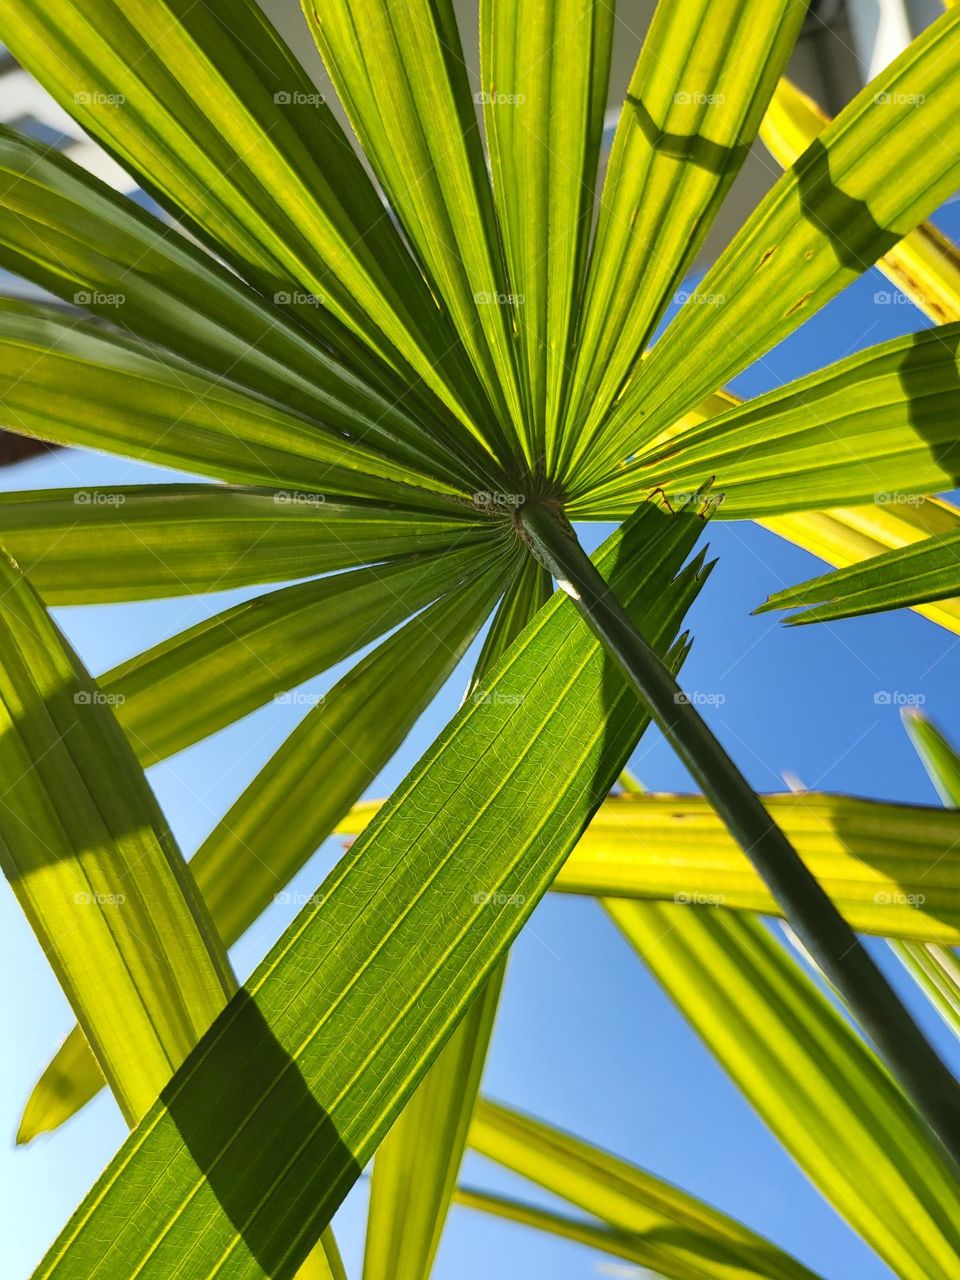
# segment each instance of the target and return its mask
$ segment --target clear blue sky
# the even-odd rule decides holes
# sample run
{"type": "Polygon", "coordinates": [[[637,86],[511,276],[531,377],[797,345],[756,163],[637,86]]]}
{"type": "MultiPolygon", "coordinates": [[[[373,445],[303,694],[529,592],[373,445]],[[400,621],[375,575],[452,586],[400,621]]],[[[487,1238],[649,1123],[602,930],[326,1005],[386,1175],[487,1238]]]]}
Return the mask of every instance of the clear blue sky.
{"type": "MultiPolygon", "coordinates": [[[[488,1093],[611,1148],[741,1218],[831,1280],[880,1280],[891,1275],[824,1202],[764,1129],[595,904],[584,899],[546,899],[515,946],[484,1086],[488,1093]]],[[[751,524],[713,524],[708,537],[720,562],[690,616],[696,642],[683,677],[687,688],[723,693],[724,703],[705,712],[757,790],[783,789],[782,771],[796,774],[807,787],[934,804],[935,796],[901,729],[896,708],[874,704],[877,689],[917,693],[940,723],[960,736],[957,638],[909,612],[787,632],[775,619],[748,615],[770,591],[818,572],[818,561],[751,524]]],[[[4,1280],[27,1276],[125,1134],[114,1102],[103,1095],[59,1132],[18,1151],[12,1144],[22,1104],[39,1071],[72,1023],[71,1013],[7,886],[0,902],[0,936],[4,950],[0,1016],[7,1046],[0,1069],[0,1178],[4,1280]]],[[[274,704],[150,772],[150,778],[186,854],[192,852],[302,714],[304,707],[274,704]]],[[[510,1280],[534,1276],[576,1280],[611,1274],[610,1260],[550,1237],[455,1209],[435,1269],[436,1280],[510,1280]]],[[[753,395],[856,349],[926,325],[911,306],[876,304],[874,294],[890,287],[872,271],[738,381],[735,390],[753,395]]],[[[56,611],[58,619],[94,673],[242,597],[236,592],[203,599],[56,611]]],[[[4,483],[17,488],[150,481],[161,474],[114,459],[69,453],[3,473],[4,483]]],[[[467,668],[452,680],[369,795],[384,795],[395,785],[457,707],[467,668]]],[[[647,733],[632,768],[651,789],[690,789],[686,776],[657,734],[647,733]]],[[[294,906],[275,905],[233,951],[234,966],[242,980],[293,916],[294,906]]],[[[335,1222],[350,1276],[360,1275],[366,1190],[361,1182],[335,1222]]],[[[543,1200],[536,1191],[472,1156],[465,1171],[470,1182],[543,1200]]],[[[328,841],[293,885],[310,893],[337,855],[337,845],[328,841]]],[[[957,1067],[960,1055],[923,1008],[925,1023],[957,1067]]],[[[960,204],[944,209],[940,222],[955,239],[960,235],[960,204]]],[[[589,525],[582,534],[593,547],[608,529],[589,525]]],[[[325,689],[343,672],[338,668],[308,687],[325,689]]]]}

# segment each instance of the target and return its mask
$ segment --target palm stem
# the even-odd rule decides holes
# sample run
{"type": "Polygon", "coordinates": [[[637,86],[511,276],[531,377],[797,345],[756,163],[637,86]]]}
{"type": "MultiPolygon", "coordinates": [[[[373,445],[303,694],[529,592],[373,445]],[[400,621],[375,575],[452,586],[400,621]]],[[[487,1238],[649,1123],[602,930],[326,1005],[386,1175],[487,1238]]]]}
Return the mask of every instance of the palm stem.
{"type": "Polygon", "coordinates": [[[635,628],[628,614],[588,557],[569,524],[558,513],[537,502],[520,508],[519,519],[535,555],[573,600],[589,626],[632,683],[667,738],[775,897],[799,938],[833,984],[955,1162],[960,1163],[960,1085],[936,1053],[845,920],[772,819],[716,737],[681,690],[673,676],[635,628]]]}

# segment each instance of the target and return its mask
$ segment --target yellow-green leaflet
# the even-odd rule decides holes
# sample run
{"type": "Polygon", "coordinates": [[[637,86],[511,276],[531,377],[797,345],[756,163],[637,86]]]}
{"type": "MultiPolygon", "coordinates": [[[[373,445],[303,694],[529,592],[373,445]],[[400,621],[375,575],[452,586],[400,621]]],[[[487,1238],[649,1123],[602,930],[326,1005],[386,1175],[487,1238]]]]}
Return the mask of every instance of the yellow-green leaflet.
{"type": "Polygon", "coordinates": [[[95,325],[42,306],[0,299],[0,390],[7,422],[20,432],[58,443],[94,447],[222,480],[391,501],[406,491],[412,503],[425,488],[421,501],[426,511],[436,508],[430,477],[384,456],[263,397],[254,396],[168,352],[160,353],[95,325]]]}
{"type": "Polygon", "coordinates": [[[453,1199],[455,1204],[571,1240],[576,1243],[622,1258],[638,1267],[645,1266],[650,1260],[650,1252],[643,1237],[605,1227],[585,1218],[567,1216],[535,1206],[461,1186],[456,1189],[453,1199]]]}
{"type": "Polygon", "coordinates": [[[931,537],[906,547],[887,552],[857,565],[832,572],[772,594],[755,612],[797,608],[802,610],[782,619],[788,625],[830,621],[960,596],[960,530],[949,534],[931,537]]]}
{"type": "MultiPolygon", "coordinates": [[[[468,1011],[376,1153],[371,1188],[364,1256],[364,1280],[427,1280],[444,1227],[466,1141],[499,1000],[505,967],[501,962],[468,1011]]],[[[483,682],[503,653],[549,598],[552,584],[546,572],[530,557],[520,565],[491,626],[466,696],[483,701],[488,695],[483,682]]]]}
{"type": "MultiPolygon", "coordinates": [[[[878,260],[875,266],[937,324],[960,320],[960,253],[950,240],[930,221],[920,224],[878,260]]],[[[782,76],[761,127],[761,136],[766,146],[785,169],[791,166],[829,123],[829,118],[816,103],[786,78],[782,76]]]]}
{"type": "Polygon", "coordinates": [[[646,1267],[671,1280],[817,1280],[813,1272],[760,1236],[733,1219],[651,1173],[549,1125],[484,1099],[478,1103],[469,1137],[471,1148],[547,1189],[629,1237],[646,1267]]]}
{"type": "Polygon", "coordinates": [[[411,408],[386,367],[380,367],[372,353],[358,370],[334,355],[301,328],[297,291],[277,290],[272,304],[177,231],[46,146],[0,127],[0,264],[7,269],[133,333],[167,347],[190,362],[346,434],[378,446],[396,460],[420,467],[430,458],[437,487],[448,488],[450,474],[462,474],[470,492],[483,484],[486,454],[451,414],[430,413],[426,405],[411,408]],[[420,419],[427,416],[434,430],[427,430],[420,419]]]}
{"type": "MultiPolygon", "coordinates": [[[[592,488],[597,480],[613,474],[620,463],[774,345],[896,243],[953,192],[960,180],[960,115],[956,112],[953,88],[960,66],[960,12],[952,11],[931,25],[842,111],[771,190],[697,288],[707,305],[686,305],[650,354],[607,420],[587,473],[578,477],[578,493],[592,488]]],[[[717,471],[717,488],[724,488],[724,477],[717,471]]]]}
{"type": "Polygon", "coordinates": [[[345,659],[422,608],[466,582],[476,589],[482,568],[507,559],[507,548],[483,542],[437,556],[399,558],[392,562],[316,579],[253,598],[160,643],[99,677],[101,686],[115,698],[118,716],[144,768],[213,733],[345,659]]]}
{"type": "Polygon", "coordinates": [[[14,564],[5,555],[0,557],[3,606],[0,612],[0,710],[5,721],[0,739],[0,770],[6,795],[0,810],[0,845],[5,873],[83,1027],[127,1121],[136,1122],[221,1009],[234,989],[224,950],[144,777],[103,693],[85,671],[14,564]]]}
{"type": "MultiPolygon", "coordinates": [[[[910,547],[929,537],[956,533],[960,528],[960,512],[949,503],[936,498],[880,490],[868,506],[799,511],[758,519],[757,523],[839,568],[847,568],[890,551],[910,547]]],[[[713,395],[664,433],[663,442],[676,439],[682,443],[685,433],[743,403],[737,396],[725,391],[713,395]]],[[[917,603],[912,606],[918,613],[955,632],[960,630],[960,599],[948,599],[917,603]]],[[[940,282],[945,292],[952,282],[948,279],[940,282]]],[[[940,280],[931,266],[931,280],[940,280]]],[[[723,503],[716,512],[722,517],[723,503]]]]}
{"type": "MultiPolygon", "coordinates": [[[[859,932],[960,945],[960,814],[924,806],[889,804],[845,796],[808,792],[763,796],[764,804],[852,926],[859,932]]],[[[777,915],[779,909],[756,873],[703,796],[647,793],[607,798],[551,885],[554,891],[604,897],[648,899],[777,915]]],[[[342,834],[359,834],[371,820],[381,802],[361,803],[337,825],[342,834]]]]}
{"type": "MultiPolygon", "coordinates": [[[[66,1056],[82,1069],[105,1074],[127,1122],[135,1125],[237,988],[224,947],[131,750],[113,716],[109,698],[88,675],[13,562],[0,555],[3,607],[0,611],[0,696],[5,722],[0,740],[0,775],[9,780],[0,814],[0,852],[3,868],[81,1025],[68,1038],[66,1056]]],[[[302,1280],[338,1280],[336,1243],[329,1231],[303,1266],[302,1280]]]]}
{"type": "Polygon", "coordinates": [[[929,493],[949,488],[960,478],[960,456],[954,446],[960,401],[958,364],[960,322],[902,337],[874,346],[684,430],[665,432],[637,451],[635,458],[586,500],[592,515],[617,516],[655,490],[680,501],[707,478],[714,477],[714,506],[726,518],[758,518],[780,513],[885,500],[891,494],[929,493]]]}
{"type": "Polygon", "coordinates": [[[484,420],[487,402],[454,335],[397,234],[350,143],[314,85],[253,0],[152,0],[132,14],[124,0],[10,0],[0,20],[0,37],[22,65],[168,209],[271,298],[281,294],[297,320],[339,350],[348,349],[353,366],[368,367],[370,347],[408,376],[411,365],[455,411],[484,420]]]}
{"type": "Polygon", "coordinates": [[[146,599],[222,590],[232,587],[300,578],[418,553],[453,550],[470,542],[489,543],[496,534],[461,510],[431,517],[392,503],[379,505],[326,498],[322,493],[222,485],[179,484],[25,491],[0,494],[0,540],[16,557],[48,604],[69,604],[146,599]],[[110,556],[97,554],[106,543],[110,556]]]}
{"type": "Polygon", "coordinates": [[[364,1280],[425,1280],[429,1277],[453,1195],[493,1027],[505,969],[501,963],[480,992],[381,1145],[375,1158],[364,1250],[364,1280]]]}
{"type": "MultiPolygon", "coordinates": [[[[224,943],[230,947],[280,893],[399,746],[417,718],[452,671],[482,621],[504,566],[495,561],[463,586],[421,612],[349,672],[312,709],[212,831],[190,862],[190,869],[224,943]]],[[[103,1077],[76,1028],[58,1051],[29,1096],[17,1138],[25,1143],[40,1133],[55,1128],[86,1103],[103,1086],[103,1077]]]]}
{"type": "Polygon", "coordinates": [[[481,99],[492,174],[493,193],[504,249],[512,307],[521,323],[517,334],[524,391],[527,450],[536,459],[555,464],[563,401],[594,212],[594,199],[614,25],[614,5],[584,0],[480,0],[481,99]]]}
{"type": "Polygon", "coordinates": [[[596,239],[588,273],[563,436],[563,475],[572,475],[634,370],[659,320],[703,243],[716,213],[747,156],[765,110],[803,22],[806,5],[788,0],[741,0],[736,5],[696,0],[680,5],[666,1],[658,4],[623,104],[602,193],[596,239]]]}
{"type": "MultiPolygon", "coordinates": [[[[892,941],[890,945],[900,960],[954,1034],[960,1036],[960,962],[955,951],[938,944],[892,941]]],[[[945,806],[952,809],[960,808],[960,757],[944,734],[916,708],[901,711],[903,722],[914,747],[945,806]]]]}
{"type": "Polygon", "coordinates": [[[522,405],[511,330],[516,303],[510,296],[502,266],[498,234],[485,158],[451,0],[405,0],[401,10],[386,0],[303,0],[303,8],[342,104],[441,305],[453,325],[493,406],[487,440],[497,455],[522,440],[522,405]]]}
{"type": "MultiPolygon", "coordinates": [[[[157,1280],[179,1266],[186,1280],[220,1271],[222,1278],[292,1276],[529,914],[622,768],[647,721],[638,700],[565,596],[557,594],[490,673],[488,700],[468,702],[365,834],[345,856],[200,1044],[109,1166],[37,1271],[61,1280],[118,1277],[157,1280]]],[[[682,616],[701,586],[701,559],[680,570],[703,525],[691,512],[672,517],[647,507],[608,540],[595,557],[652,645],[674,663],[687,646],[674,640],[682,616]]]]}
{"type": "Polygon", "coordinates": [[[890,947],[954,1035],[960,1037],[960,964],[955,951],[937,944],[890,940],[890,947]]]}
{"type": "Polygon", "coordinates": [[[949,808],[960,808],[960,757],[945,734],[930,719],[917,709],[912,708],[902,714],[904,726],[943,804],[949,808]]]}
{"type": "Polygon", "coordinates": [[[633,946],[768,1125],[824,1195],[903,1280],[953,1280],[960,1253],[960,1183],[926,1128],[873,1053],[760,921],[717,907],[606,901],[605,906],[633,946]]]}
{"type": "MultiPolygon", "coordinates": [[[[841,568],[856,564],[889,550],[913,545],[929,536],[960,531],[960,510],[939,499],[914,495],[906,500],[876,503],[869,506],[800,513],[771,517],[758,523],[811,552],[827,562],[841,568]]],[[[914,605],[915,611],[955,633],[960,631],[960,599],[948,599],[914,605]]]]}

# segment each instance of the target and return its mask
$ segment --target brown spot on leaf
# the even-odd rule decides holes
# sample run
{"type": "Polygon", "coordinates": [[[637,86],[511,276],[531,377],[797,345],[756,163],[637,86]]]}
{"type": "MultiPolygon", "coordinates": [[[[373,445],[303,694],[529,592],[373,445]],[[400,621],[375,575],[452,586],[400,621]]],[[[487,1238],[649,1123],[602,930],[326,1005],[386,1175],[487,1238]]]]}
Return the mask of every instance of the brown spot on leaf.
{"type": "Polygon", "coordinates": [[[812,290],[801,297],[785,314],[785,318],[793,314],[797,311],[804,307],[812,296],[812,290]]]}

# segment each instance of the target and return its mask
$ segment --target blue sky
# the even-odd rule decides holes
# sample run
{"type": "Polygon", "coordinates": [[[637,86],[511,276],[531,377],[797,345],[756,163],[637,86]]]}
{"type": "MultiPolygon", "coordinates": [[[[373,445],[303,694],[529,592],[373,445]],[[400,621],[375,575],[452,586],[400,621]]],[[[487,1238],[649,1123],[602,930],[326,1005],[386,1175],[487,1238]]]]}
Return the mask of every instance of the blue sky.
{"type": "MultiPolygon", "coordinates": [[[[612,1149],[738,1216],[831,1280],[878,1280],[891,1274],[819,1197],[731,1085],[595,903],[567,897],[545,900],[514,948],[484,1085],[486,1092],[612,1149]]],[[[773,590],[818,572],[819,562],[754,525],[714,523],[707,538],[720,562],[689,616],[696,642],[682,678],[686,688],[723,695],[722,704],[704,706],[705,714],[758,791],[782,789],[785,770],[811,788],[935,804],[935,795],[902,730],[896,708],[874,702],[880,689],[915,695],[943,726],[960,734],[957,638],[909,612],[788,631],[768,615],[753,619],[749,612],[773,590]]],[[[0,1069],[0,1178],[5,1279],[27,1276],[125,1134],[113,1101],[103,1095],[62,1130],[19,1151],[12,1146],[22,1104],[39,1071],[72,1023],[71,1013],[7,885],[0,895],[0,938],[4,953],[0,1014],[9,1039],[0,1069]]],[[[151,781],[185,853],[191,853],[304,712],[303,706],[273,704],[150,772],[151,781]]],[[[876,300],[893,289],[872,271],[735,383],[734,389],[751,396],[850,352],[927,323],[913,307],[876,300]]],[[[580,1247],[455,1209],[435,1269],[436,1280],[550,1276],[557,1280],[628,1274],[580,1247]]],[[[56,611],[59,622],[95,673],[244,596],[235,591],[208,598],[56,611]]],[[[155,480],[160,473],[110,458],[69,452],[2,474],[11,489],[155,480]]],[[[402,752],[368,793],[383,796],[396,784],[456,708],[466,677],[466,664],[421,721],[402,752]]],[[[690,789],[685,774],[657,733],[650,731],[634,756],[632,767],[650,789],[690,789]]],[[[275,904],[232,952],[238,976],[244,978],[296,912],[292,905],[275,904]]],[[[349,1274],[360,1275],[366,1190],[360,1182],[335,1221],[349,1274]]],[[[466,1181],[549,1203],[546,1197],[476,1157],[467,1158],[466,1181]]],[[[309,894],[338,854],[337,844],[328,841],[291,886],[309,894]]],[[[960,1069],[960,1055],[934,1018],[890,970],[945,1054],[960,1069]]],[[[960,234],[960,205],[952,204],[939,219],[955,240],[960,234]]],[[[588,525],[581,534],[592,548],[609,527],[588,525]]],[[[343,673],[338,667],[307,687],[322,691],[343,673]]]]}

